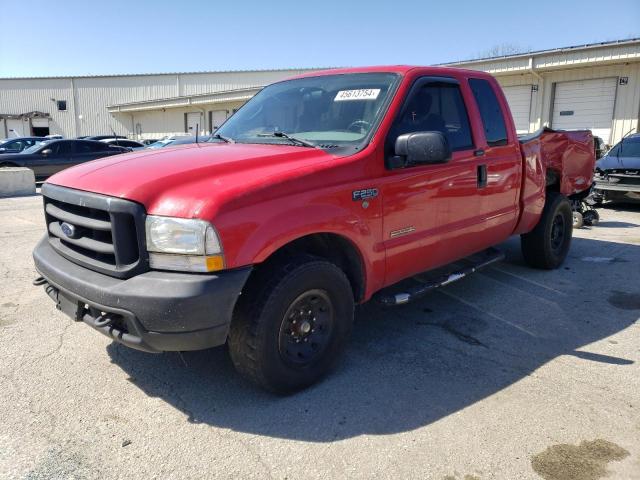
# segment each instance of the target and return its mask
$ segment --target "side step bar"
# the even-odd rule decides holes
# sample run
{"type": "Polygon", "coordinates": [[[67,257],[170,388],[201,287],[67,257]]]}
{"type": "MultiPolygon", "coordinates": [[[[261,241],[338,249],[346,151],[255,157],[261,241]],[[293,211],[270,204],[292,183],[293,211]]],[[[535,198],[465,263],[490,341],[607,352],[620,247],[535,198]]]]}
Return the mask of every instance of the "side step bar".
{"type": "Polygon", "coordinates": [[[373,296],[375,301],[385,306],[394,306],[408,303],[422,297],[436,288],[447,285],[461,279],[474,272],[504,259],[504,253],[493,247],[436,270],[426,272],[415,276],[408,280],[402,281],[380,291],[373,296]]]}

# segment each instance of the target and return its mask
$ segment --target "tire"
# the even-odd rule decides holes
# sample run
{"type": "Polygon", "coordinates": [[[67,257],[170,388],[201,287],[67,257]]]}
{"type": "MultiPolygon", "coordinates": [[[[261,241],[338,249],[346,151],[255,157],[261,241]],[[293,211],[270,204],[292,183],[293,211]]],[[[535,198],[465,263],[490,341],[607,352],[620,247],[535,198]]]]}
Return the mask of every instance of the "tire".
{"type": "Polygon", "coordinates": [[[599,222],[600,218],[599,214],[595,209],[591,209],[586,212],[583,216],[584,222],[585,225],[592,226],[597,226],[599,222]]]}
{"type": "Polygon", "coordinates": [[[548,192],[541,218],[535,228],[530,232],[521,236],[521,248],[526,263],[535,268],[548,269],[558,268],[564,261],[568,253],[572,236],[573,214],[569,200],[558,192],[548,192]]]}
{"type": "Polygon", "coordinates": [[[573,211],[572,216],[572,223],[573,229],[581,228],[584,224],[584,219],[583,215],[579,212],[573,211]]]}
{"type": "Polygon", "coordinates": [[[246,378],[266,390],[279,394],[289,394],[308,387],[322,378],[334,367],[345,348],[352,328],[354,312],[354,300],[352,288],[344,272],[332,263],[315,257],[302,257],[293,259],[275,269],[268,282],[251,287],[236,310],[230,329],[228,343],[231,359],[237,371],[246,378]]]}

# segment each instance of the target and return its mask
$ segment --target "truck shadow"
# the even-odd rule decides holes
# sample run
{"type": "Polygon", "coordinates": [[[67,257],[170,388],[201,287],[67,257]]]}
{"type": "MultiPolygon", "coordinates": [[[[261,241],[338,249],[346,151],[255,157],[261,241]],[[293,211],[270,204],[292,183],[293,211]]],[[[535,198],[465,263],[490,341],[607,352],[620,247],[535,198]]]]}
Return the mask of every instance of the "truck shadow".
{"type": "Polygon", "coordinates": [[[381,435],[408,431],[427,425],[484,399],[535,373],[537,369],[561,355],[573,356],[580,362],[600,362],[608,368],[624,368],[634,360],[579,350],[584,346],[611,336],[633,324],[640,315],[640,272],[628,266],[640,264],[640,246],[575,238],[571,254],[564,267],[555,271],[534,271],[524,266],[516,239],[501,245],[508,255],[505,262],[433,293],[416,303],[394,309],[386,309],[369,304],[359,308],[350,347],[338,370],[318,385],[290,397],[277,397],[263,392],[246,383],[236,374],[224,348],[180,354],[148,355],[112,343],[107,349],[112,361],[128,374],[131,382],[150,396],[161,398],[186,415],[188,421],[254,434],[305,441],[328,442],[364,435],[381,435]],[[590,263],[582,261],[582,257],[606,255],[615,259],[608,263],[590,263]]]}

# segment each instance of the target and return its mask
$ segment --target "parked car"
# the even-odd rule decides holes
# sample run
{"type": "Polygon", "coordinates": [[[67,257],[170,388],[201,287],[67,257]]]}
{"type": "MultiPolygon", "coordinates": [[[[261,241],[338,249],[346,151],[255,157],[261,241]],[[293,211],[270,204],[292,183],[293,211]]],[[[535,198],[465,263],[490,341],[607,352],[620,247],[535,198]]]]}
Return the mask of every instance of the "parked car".
{"type": "Polygon", "coordinates": [[[84,139],[89,140],[101,140],[113,138],[119,138],[124,139],[128,138],[126,136],[122,136],[116,135],[110,134],[112,135],[98,135],[85,137],[84,139]]]}
{"type": "Polygon", "coordinates": [[[139,141],[144,144],[146,146],[150,145],[158,141],[160,139],[143,139],[139,141]]]}
{"type": "Polygon", "coordinates": [[[572,237],[571,199],[590,189],[595,161],[592,134],[588,131],[559,132],[545,129],[519,141],[506,99],[496,79],[483,72],[451,68],[393,66],[314,72],[265,87],[223,124],[211,141],[198,148],[167,149],[154,155],[132,153],[123,158],[105,159],[60,172],[42,186],[48,231],[34,250],[35,265],[41,277],[36,280],[64,313],[127,346],[150,352],[196,350],[227,344],[233,363],[242,375],[272,392],[287,393],[309,386],[329,372],[345,349],[357,304],[373,299],[389,306],[404,304],[504,257],[493,246],[519,234],[524,258],[531,267],[557,269],[567,257],[572,237]]]}
{"type": "Polygon", "coordinates": [[[596,163],[594,192],[593,198],[598,204],[605,201],[620,202],[640,202],[640,132],[624,138],[596,163]]]}
{"type": "Polygon", "coordinates": [[[195,142],[202,143],[207,142],[212,136],[206,135],[201,135],[197,136],[188,135],[190,136],[180,137],[177,138],[169,145],[174,146],[197,143],[195,142]]]}
{"type": "MultiPolygon", "coordinates": [[[[172,144],[179,139],[190,139],[192,135],[186,134],[180,135],[174,135],[165,137],[153,143],[148,145],[146,148],[154,149],[167,147],[172,144]]],[[[195,137],[193,137],[193,138],[195,142],[195,137]]]]}
{"type": "Polygon", "coordinates": [[[116,155],[130,150],[123,147],[111,146],[98,141],[80,140],[75,139],[71,140],[47,140],[15,154],[7,154],[0,157],[0,167],[26,167],[32,169],[37,180],[42,180],[68,167],[106,156],[116,155]]]}
{"type": "Polygon", "coordinates": [[[48,139],[41,137],[20,137],[16,138],[9,138],[0,140],[0,155],[5,154],[18,153],[32,146],[33,146],[38,144],[48,139]]]}
{"type": "Polygon", "coordinates": [[[596,159],[600,159],[601,158],[607,153],[608,149],[608,145],[606,145],[604,141],[601,137],[595,136],[594,137],[594,147],[595,151],[596,159]]]}
{"type": "Polygon", "coordinates": [[[139,142],[133,140],[118,138],[107,138],[100,141],[109,145],[119,146],[131,149],[132,151],[135,150],[145,148],[145,145],[139,142]]]}

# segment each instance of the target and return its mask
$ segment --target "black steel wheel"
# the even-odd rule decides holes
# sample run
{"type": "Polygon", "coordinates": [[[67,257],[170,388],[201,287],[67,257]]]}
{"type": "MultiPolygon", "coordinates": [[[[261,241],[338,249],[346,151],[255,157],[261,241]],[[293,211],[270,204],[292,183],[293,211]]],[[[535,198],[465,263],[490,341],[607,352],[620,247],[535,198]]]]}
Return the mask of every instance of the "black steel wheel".
{"type": "Polygon", "coordinates": [[[235,367],[243,376],[267,390],[281,394],[291,393],[315,383],[332,369],[344,350],[350,333],[353,320],[354,304],[353,290],[344,272],[334,264],[318,258],[305,256],[293,259],[251,282],[243,293],[232,322],[228,342],[230,354],[235,367]]]}
{"type": "Polygon", "coordinates": [[[279,331],[279,351],[284,361],[296,366],[308,366],[322,356],[329,345],[334,323],[334,309],[326,291],[314,289],[303,293],[293,302],[285,314],[279,331]]]}
{"type": "Polygon", "coordinates": [[[554,217],[552,223],[550,237],[551,248],[556,255],[560,254],[565,239],[566,231],[565,221],[564,217],[561,212],[557,212],[554,217]]]}

